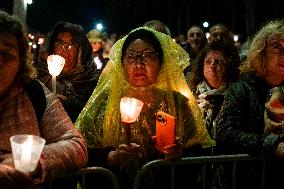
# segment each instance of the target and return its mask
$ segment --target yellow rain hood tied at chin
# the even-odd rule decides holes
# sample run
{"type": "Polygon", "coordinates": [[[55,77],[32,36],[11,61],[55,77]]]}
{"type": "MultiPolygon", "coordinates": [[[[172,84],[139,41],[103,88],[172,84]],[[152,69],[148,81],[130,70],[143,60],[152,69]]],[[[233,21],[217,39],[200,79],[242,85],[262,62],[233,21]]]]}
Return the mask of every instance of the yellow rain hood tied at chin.
{"type": "MultiPolygon", "coordinates": [[[[170,36],[164,34],[145,27],[140,27],[130,32],[143,29],[153,33],[160,43],[163,51],[163,60],[157,81],[152,85],[148,87],[149,91],[154,91],[144,98],[139,100],[146,101],[152,98],[152,103],[146,104],[144,108],[149,108],[153,103],[161,107],[166,107],[167,112],[177,118],[177,127],[176,136],[178,136],[185,147],[199,144],[203,147],[207,147],[215,145],[215,141],[210,138],[203,121],[200,109],[198,107],[194,97],[187,84],[183,74],[183,69],[189,65],[189,55],[179,45],[174,42],[170,36]],[[177,95],[182,97],[177,98],[175,95],[179,93],[183,95],[177,95]],[[185,99],[183,104],[179,99],[185,99]],[[187,119],[189,113],[191,118],[187,119]],[[185,122],[185,120],[190,120],[189,122],[185,122]],[[161,105],[164,102],[165,106],[161,105]]],[[[133,96],[137,88],[134,87],[125,80],[123,67],[121,59],[122,53],[122,47],[127,36],[116,42],[112,48],[110,54],[110,60],[103,71],[98,82],[97,86],[82,112],[79,116],[75,124],[76,128],[83,134],[89,146],[94,148],[111,146],[116,147],[124,142],[123,127],[120,120],[120,99],[124,96],[133,96]]],[[[155,135],[155,114],[158,110],[149,116],[149,112],[142,111],[138,119],[133,125],[133,142],[139,142],[140,135],[136,132],[135,128],[144,128],[151,134],[155,135]]]]}

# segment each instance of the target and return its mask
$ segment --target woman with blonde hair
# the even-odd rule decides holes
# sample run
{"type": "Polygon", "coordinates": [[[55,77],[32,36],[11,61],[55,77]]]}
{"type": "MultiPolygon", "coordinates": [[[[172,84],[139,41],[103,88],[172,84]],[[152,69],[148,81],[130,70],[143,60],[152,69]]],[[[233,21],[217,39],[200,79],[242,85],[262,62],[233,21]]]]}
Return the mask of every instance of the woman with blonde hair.
{"type": "MultiPolygon", "coordinates": [[[[283,85],[284,75],[284,20],[275,20],[267,23],[258,32],[253,39],[248,51],[247,62],[242,69],[241,78],[230,86],[225,97],[222,109],[217,120],[217,135],[216,140],[218,145],[224,153],[247,153],[253,156],[262,157],[269,157],[274,159],[273,164],[278,168],[268,167],[272,170],[271,174],[267,173],[268,177],[267,181],[269,188],[274,188],[283,180],[278,173],[279,167],[282,163],[276,160],[284,159],[284,138],[282,134],[277,134],[265,131],[265,121],[264,116],[265,108],[265,104],[270,95],[271,88],[283,85]]],[[[244,180],[240,183],[246,185],[252,183],[251,187],[255,187],[253,179],[258,179],[256,174],[259,170],[254,169],[254,173],[249,172],[248,175],[243,175],[244,180]],[[251,179],[247,183],[247,179],[251,179]]]]}

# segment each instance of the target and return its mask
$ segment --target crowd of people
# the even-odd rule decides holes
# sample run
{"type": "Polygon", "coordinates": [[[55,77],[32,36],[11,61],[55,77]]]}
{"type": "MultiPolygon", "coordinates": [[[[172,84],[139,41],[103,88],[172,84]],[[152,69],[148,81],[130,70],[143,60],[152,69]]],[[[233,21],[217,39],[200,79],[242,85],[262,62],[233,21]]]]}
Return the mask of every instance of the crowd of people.
{"type": "MultiPolygon", "coordinates": [[[[60,21],[53,26],[47,35],[36,56],[33,55],[28,43],[28,28],[14,16],[0,11],[0,137],[0,186],[7,189],[44,187],[48,181],[57,180],[58,188],[62,187],[75,188],[80,187],[80,180],[76,178],[69,180],[58,178],[87,166],[99,166],[109,169],[117,176],[120,188],[131,189],[136,175],[143,165],[153,160],[160,159],[175,161],[183,157],[231,154],[248,154],[254,157],[269,159],[267,188],[273,188],[281,184],[283,173],[280,168],[284,165],[283,109],[284,105],[284,20],[270,21],[263,25],[247,45],[244,55],[234,41],[228,27],[223,24],[216,24],[209,29],[211,35],[207,38],[202,28],[196,25],[189,27],[186,41],[177,41],[172,35],[168,26],[159,20],[151,20],[132,30],[122,37],[113,36],[108,38],[95,29],[87,32],[78,24],[60,21]],[[32,172],[24,173],[15,168],[9,137],[19,134],[28,134],[43,137],[46,141],[36,169],[32,172]],[[120,101],[123,97],[135,98],[143,102],[142,110],[135,121],[127,124],[121,120],[120,101]],[[63,69],[56,78],[56,92],[52,92],[54,79],[49,72],[47,58],[51,55],[58,55],[64,58],[65,62],[63,69]],[[167,130],[169,116],[173,117],[174,129],[171,134],[164,129],[165,137],[174,136],[170,144],[160,147],[160,140],[156,134],[159,130],[157,121],[163,124],[167,130]],[[163,112],[164,117],[159,117],[157,112],[163,112]]],[[[212,176],[207,181],[207,188],[230,189],[231,175],[228,174],[232,167],[225,165],[212,168],[207,176],[212,176]]],[[[142,187],[156,189],[169,188],[168,172],[163,169],[150,173],[142,187]]],[[[252,165],[250,170],[237,174],[241,181],[237,183],[237,188],[252,188],[260,184],[258,165],[252,165]]],[[[193,188],[201,187],[199,175],[203,169],[199,167],[191,168],[187,166],[180,168],[178,176],[186,181],[190,180],[193,188]]],[[[108,184],[91,175],[86,178],[86,188],[109,188],[108,184]]],[[[181,188],[184,184],[177,184],[177,188],[181,188]]],[[[239,167],[245,169],[247,165],[239,167]]]]}

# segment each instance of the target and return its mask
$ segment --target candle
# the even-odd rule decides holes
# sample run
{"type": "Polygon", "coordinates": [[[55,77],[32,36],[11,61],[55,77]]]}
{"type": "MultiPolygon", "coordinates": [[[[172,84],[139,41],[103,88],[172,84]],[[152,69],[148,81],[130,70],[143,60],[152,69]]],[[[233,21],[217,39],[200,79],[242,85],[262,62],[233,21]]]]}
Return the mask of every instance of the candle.
{"type": "Polygon", "coordinates": [[[130,126],[133,122],[135,122],[139,115],[142,109],[144,103],[138,99],[126,97],[122,97],[124,98],[121,98],[120,104],[121,120],[125,127],[126,139],[126,144],[130,144],[131,133],[131,129],[130,126]]]}
{"type": "Polygon", "coordinates": [[[121,118],[122,122],[128,123],[132,123],[135,122],[139,115],[142,109],[144,103],[143,102],[139,100],[134,98],[124,97],[121,99],[120,106],[121,118]]]}
{"type": "Polygon", "coordinates": [[[32,150],[33,141],[32,137],[28,137],[26,141],[22,144],[22,151],[20,161],[20,166],[23,168],[21,168],[24,172],[28,172],[31,160],[32,150]]]}
{"type": "Polygon", "coordinates": [[[52,75],[52,92],[55,93],[56,93],[56,76],[58,76],[61,72],[63,68],[65,63],[65,59],[62,57],[58,55],[50,55],[49,57],[48,55],[47,61],[49,73],[52,75]]]}
{"type": "Polygon", "coordinates": [[[11,137],[10,138],[11,145],[12,149],[12,153],[14,161],[15,167],[16,169],[25,173],[31,172],[35,170],[42,151],[45,144],[45,139],[42,138],[38,136],[31,135],[27,135],[23,134],[25,135],[15,135],[11,137]]]}
{"type": "Polygon", "coordinates": [[[65,62],[65,59],[62,57],[58,55],[52,55],[48,56],[47,60],[49,73],[54,76],[58,76],[62,70],[64,66],[65,62]]]}
{"type": "Polygon", "coordinates": [[[96,65],[97,69],[101,69],[102,67],[102,63],[100,59],[98,58],[100,57],[96,57],[95,56],[94,61],[96,65]]]}

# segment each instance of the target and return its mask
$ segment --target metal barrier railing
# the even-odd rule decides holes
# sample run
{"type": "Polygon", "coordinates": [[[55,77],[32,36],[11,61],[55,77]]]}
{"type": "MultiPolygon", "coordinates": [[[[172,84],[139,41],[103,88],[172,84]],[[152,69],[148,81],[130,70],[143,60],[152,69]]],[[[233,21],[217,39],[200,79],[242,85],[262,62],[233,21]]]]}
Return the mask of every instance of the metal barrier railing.
{"type": "MultiPolygon", "coordinates": [[[[229,188],[236,189],[236,172],[238,168],[237,163],[244,162],[257,161],[261,163],[262,167],[260,188],[264,189],[265,182],[266,176],[266,161],[261,158],[252,157],[247,154],[237,154],[235,155],[227,155],[207,156],[191,157],[187,157],[174,161],[165,160],[161,159],[159,160],[154,160],[145,164],[140,170],[135,177],[133,185],[133,189],[140,189],[143,181],[142,177],[151,172],[154,168],[169,167],[170,169],[170,188],[175,189],[176,184],[175,181],[176,166],[181,165],[190,165],[197,164],[202,165],[201,170],[198,174],[200,173],[201,183],[201,188],[206,189],[206,181],[207,167],[215,164],[228,163],[232,164],[231,175],[231,187],[229,188]]],[[[105,176],[106,178],[110,180],[113,189],[119,189],[119,182],[117,178],[114,173],[107,169],[102,167],[87,167],[79,170],[73,173],[67,174],[59,178],[65,178],[72,177],[70,178],[80,177],[80,183],[81,189],[86,189],[86,175],[93,175],[97,174],[105,176]]],[[[48,185],[48,189],[53,189],[52,180],[48,185]]],[[[94,188],[97,181],[93,180],[94,188]]]]}
{"type": "Polygon", "coordinates": [[[135,189],[139,189],[139,187],[142,181],[142,176],[149,172],[155,168],[157,168],[165,166],[170,166],[171,172],[170,178],[171,182],[170,181],[171,185],[170,188],[173,189],[175,188],[175,168],[177,165],[200,164],[202,164],[201,178],[202,182],[202,189],[206,189],[206,174],[207,166],[210,165],[217,163],[226,163],[224,162],[232,163],[232,169],[231,173],[232,175],[231,188],[234,189],[236,188],[236,178],[237,162],[250,161],[261,161],[262,166],[261,181],[261,189],[264,189],[265,179],[266,161],[263,159],[252,157],[247,154],[237,154],[235,155],[226,155],[210,156],[190,157],[186,157],[176,161],[160,160],[156,160],[146,163],[137,174],[135,179],[134,181],[133,188],[135,189]]]}
{"type": "MultiPolygon", "coordinates": [[[[97,175],[97,174],[105,176],[111,183],[113,189],[119,189],[119,183],[116,176],[109,170],[105,168],[101,167],[85,167],[87,168],[82,168],[77,171],[73,173],[66,174],[58,178],[79,177],[80,177],[80,185],[81,189],[85,189],[86,187],[86,176],[89,175],[97,175]]],[[[48,188],[51,189],[53,189],[53,181],[50,181],[48,184],[48,188]]]]}

